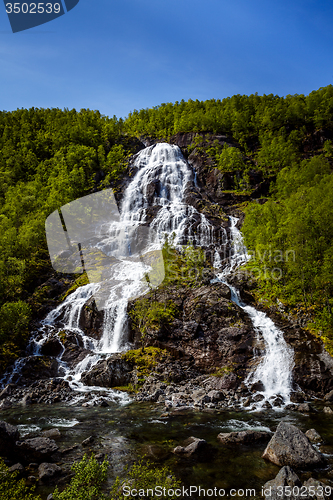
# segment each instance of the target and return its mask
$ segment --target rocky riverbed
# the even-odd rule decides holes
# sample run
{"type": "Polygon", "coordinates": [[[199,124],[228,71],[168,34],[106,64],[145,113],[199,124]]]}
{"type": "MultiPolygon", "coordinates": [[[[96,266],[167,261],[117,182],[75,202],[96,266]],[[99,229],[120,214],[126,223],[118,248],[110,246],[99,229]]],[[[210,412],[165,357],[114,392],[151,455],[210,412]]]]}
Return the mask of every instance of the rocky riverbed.
{"type": "Polygon", "coordinates": [[[85,453],[94,453],[100,462],[106,457],[110,463],[109,478],[111,484],[116,475],[122,475],[125,466],[144,456],[158,465],[167,464],[181,480],[185,487],[196,485],[204,488],[243,489],[256,489],[256,498],[263,498],[261,487],[272,492],[273,497],[267,494],[264,498],[288,498],[274,493],[274,486],[316,486],[316,494],[310,497],[315,499],[330,498],[327,494],[320,495],[320,488],[333,488],[333,423],[331,415],[324,412],[321,404],[313,405],[311,413],[306,414],[301,412],[269,410],[254,412],[207,408],[200,411],[187,407],[177,407],[166,411],[162,403],[144,403],[134,402],[124,405],[109,403],[108,407],[63,406],[58,404],[2,410],[0,428],[0,452],[12,470],[18,470],[28,483],[38,485],[38,490],[45,499],[53,490],[55,485],[63,486],[70,480],[70,467],[73,462],[81,459],[85,453]]]}

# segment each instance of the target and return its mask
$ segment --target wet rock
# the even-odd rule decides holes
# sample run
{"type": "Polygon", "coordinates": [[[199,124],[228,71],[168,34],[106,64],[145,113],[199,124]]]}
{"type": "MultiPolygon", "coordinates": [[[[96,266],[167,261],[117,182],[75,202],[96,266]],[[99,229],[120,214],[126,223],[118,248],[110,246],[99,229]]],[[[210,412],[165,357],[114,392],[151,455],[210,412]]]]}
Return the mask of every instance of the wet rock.
{"type": "Polygon", "coordinates": [[[0,456],[9,456],[13,454],[13,450],[15,446],[16,441],[20,438],[19,432],[16,426],[11,425],[4,421],[0,421],[0,456]]]}
{"type": "Polygon", "coordinates": [[[298,411],[305,413],[310,413],[311,409],[310,405],[307,403],[303,403],[298,406],[298,411]]]}
{"type": "Polygon", "coordinates": [[[200,439],[195,437],[191,437],[190,439],[189,437],[190,444],[184,447],[180,446],[177,446],[177,447],[173,449],[173,453],[182,455],[187,456],[191,456],[198,453],[204,449],[207,445],[207,443],[204,439],[200,439]]]}
{"type": "Polygon", "coordinates": [[[229,390],[232,389],[236,389],[239,383],[239,381],[236,374],[234,373],[226,373],[226,374],[220,377],[210,377],[209,382],[207,385],[214,390],[216,390],[220,391],[223,389],[229,390]]]}
{"type": "Polygon", "coordinates": [[[42,436],[47,438],[54,439],[58,439],[61,437],[61,433],[60,433],[59,429],[55,428],[47,430],[46,430],[42,432],[42,436]]]}
{"type": "Polygon", "coordinates": [[[281,407],[283,405],[284,401],[282,397],[278,395],[272,402],[272,406],[275,407],[281,407]]]}
{"type": "Polygon", "coordinates": [[[9,468],[9,473],[18,472],[18,476],[21,477],[24,475],[25,471],[25,469],[21,463],[17,463],[15,464],[9,468]]]}
{"type": "Polygon", "coordinates": [[[265,391],[265,387],[263,383],[261,382],[257,382],[253,384],[252,384],[251,388],[251,392],[253,393],[257,392],[261,392],[265,391]]]}
{"type": "Polygon", "coordinates": [[[108,359],[99,361],[90,371],[83,374],[81,380],[85,385],[94,386],[111,387],[124,386],[130,383],[131,381],[133,367],[133,363],[123,359],[122,354],[114,354],[108,359]]]}
{"type": "Polygon", "coordinates": [[[303,403],[304,401],[304,394],[300,392],[293,392],[290,397],[290,401],[293,403],[303,403]]]}
{"type": "Polygon", "coordinates": [[[279,472],[276,477],[272,480],[265,483],[264,488],[265,500],[300,500],[301,497],[298,495],[296,496],[292,495],[286,495],[290,489],[292,493],[294,487],[301,488],[302,484],[300,480],[294,471],[288,466],[284,466],[279,472]]]}
{"type": "Polygon", "coordinates": [[[259,402],[265,399],[265,398],[263,394],[258,394],[254,396],[253,399],[254,402],[259,402]]]}
{"type": "Polygon", "coordinates": [[[263,431],[258,431],[246,430],[246,431],[223,433],[218,434],[217,438],[221,444],[225,445],[234,444],[246,444],[244,445],[267,442],[271,439],[271,434],[267,432],[263,431]]]}
{"type": "Polygon", "coordinates": [[[11,395],[13,390],[15,389],[15,385],[13,384],[8,384],[0,393],[0,401],[6,398],[11,395]]]}
{"type": "Polygon", "coordinates": [[[0,409],[3,409],[4,410],[12,407],[12,403],[7,399],[5,399],[0,402],[0,409]]]}
{"type": "MultiPolygon", "coordinates": [[[[324,400],[329,402],[333,402],[333,390],[332,390],[324,396],[324,400]]],[[[1,400],[1,396],[0,394],[0,398],[1,400]]]]}
{"type": "Polygon", "coordinates": [[[61,450],[61,454],[67,454],[72,452],[73,451],[78,449],[79,448],[79,444],[74,444],[74,445],[70,447],[63,450],[61,450]]]}
{"type": "Polygon", "coordinates": [[[99,402],[99,406],[102,407],[108,407],[109,405],[107,401],[107,400],[102,398],[99,402]]]}
{"type": "Polygon", "coordinates": [[[91,445],[95,440],[93,436],[90,436],[87,438],[81,443],[83,447],[85,447],[91,445]]]}
{"type": "Polygon", "coordinates": [[[332,497],[331,496],[332,487],[329,486],[325,484],[318,480],[311,477],[306,481],[305,481],[303,485],[306,489],[306,491],[310,492],[314,492],[314,495],[311,494],[310,497],[311,500],[327,500],[332,497]],[[326,486],[326,491],[325,489],[326,486]]]}
{"type": "Polygon", "coordinates": [[[31,405],[36,402],[33,397],[32,394],[26,394],[23,398],[21,402],[22,406],[27,406],[31,405]]]}
{"type": "Polygon", "coordinates": [[[278,426],[276,431],[266,448],[262,456],[263,458],[268,460],[279,466],[284,466],[308,468],[324,465],[325,461],[324,457],[315,450],[303,432],[293,425],[282,421],[278,426]]]}
{"type": "Polygon", "coordinates": [[[323,440],[319,433],[314,429],[310,429],[305,432],[305,436],[308,438],[311,443],[318,443],[323,441],[323,440]]]}
{"type": "Polygon", "coordinates": [[[331,407],[324,407],[323,410],[324,413],[329,414],[333,414],[333,411],[331,407]]]}
{"type": "Polygon", "coordinates": [[[223,392],[215,390],[212,390],[208,392],[208,396],[211,400],[213,403],[221,401],[225,399],[225,396],[223,392]]]}
{"type": "Polygon", "coordinates": [[[85,333],[89,333],[89,336],[98,339],[100,338],[103,325],[104,311],[100,311],[98,310],[93,296],[86,303],[82,309],[79,321],[79,325],[85,333]]]}
{"type": "Polygon", "coordinates": [[[50,463],[43,463],[39,465],[38,470],[38,474],[39,480],[45,483],[49,481],[55,476],[61,474],[62,470],[58,465],[50,463]]]}
{"type": "Polygon", "coordinates": [[[42,379],[48,379],[57,376],[59,363],[56,359],[45,356],[30,356],[24,359],[24,363],[21,370],[21,374],[20,383],[28,384],[34,381],[42,379]]]}
{"type": "Polygon", "coordinates": [[[51,336],[42,344],[41,349],[41,354],[48,356],[52,356],[55,357],[59,356],[62,352],[63,350],[63,346],[58,337],[56,336],[51,336]]]}
{"type": "Polygon", "coordinates": [[[35,438],[27,439],[23,441],[16,441],[16,449],[19,455],[26,461],[35,460],[38,462],[45,460],[45,458],[49,458],[58,450],[58,446],[56,444],[54,440],[44,437],[37,437],[35,438]]]}

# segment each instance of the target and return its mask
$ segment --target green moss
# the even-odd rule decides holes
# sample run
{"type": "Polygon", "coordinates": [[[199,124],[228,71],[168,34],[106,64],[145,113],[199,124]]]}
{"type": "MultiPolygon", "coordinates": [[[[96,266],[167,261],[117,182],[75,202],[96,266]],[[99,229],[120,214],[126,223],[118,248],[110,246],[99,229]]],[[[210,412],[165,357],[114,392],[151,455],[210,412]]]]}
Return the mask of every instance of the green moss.
{"type": "MultiPolygon", "coordinates": [[[[123,354],[122,358],[134,364],[137,370],[138,382],[138,386],[142,385],[144,383],[145,379],[153,370],[159,361],[163,359],[167,356],[169,356],[168,352],[159,348],[153,347],[149,347],[142,349],[130,350],[123,354]]],[[[138,387],[133,387],[132,388],[135,393],[138,387]]]]}
{"type": "Polygon", "coordinates": [[[224,377],[225,375],[234,371],[234,367],[231,365],[225,365],[227,366],[219,367],[215,368],[213,372],[209,374],[212,376],[220,378],[224,377]]]}
{"type": "Polygon", "coordinates": [[[60,301],[64,301],[67,297],[67,296],[73,292],[78,288],[82,286],[86,285],[90,283],[87,275],[85,271],[84,273],[79,276],[75,281],[71,287],[60,297],[60,301]]]}

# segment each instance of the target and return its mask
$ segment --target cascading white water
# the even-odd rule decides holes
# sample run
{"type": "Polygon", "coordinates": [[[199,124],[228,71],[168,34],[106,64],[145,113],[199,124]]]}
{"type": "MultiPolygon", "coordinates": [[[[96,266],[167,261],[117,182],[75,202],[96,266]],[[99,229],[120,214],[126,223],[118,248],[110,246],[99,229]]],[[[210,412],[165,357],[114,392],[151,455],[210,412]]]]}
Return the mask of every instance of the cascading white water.
{"type": "Polygon", "coordinates": [[[125,190],[120,210],[120,220],[112,220],[107,228],[103,226],[96,227],[97,247],[104,255],[116,257],[120,260],[112,267],[112,280],[105,284],[93,283],[79,288],[67,297],[65,301],[47,315],[39,332],[32,341],[34,354],[39,355],[42,346],[50,337],[62,330],[69,330],[78,334],[84,346],[91,353],[71,370],[61,359],[62,353],[58,358],[64,372],[64,378],[68,380],[73,389],[84,389],[80,379],[82,373],[93,366],[105,355],[127,349],[127,307],[128,299],[146,293],[141,280],[150,267],[142,262],[127,259],[126,254],[131,255],[130,241],[134,239],[138,228],[144,227],[148,209],[158,206],[158,210],[150,225],[152,231],[146,236],[157,235],[157,239],[150,241],[148,246],[151,251],[161,246],[158,240],[163,241],[165,235],[174,235],[174,244],[179,246],[191,240],[195,245],[208,246],[214,243],[214,228],[210,222],[192,206],[185,204],[186,190],[194,186],[195,178],[193,170],[185,160],[178,146],[166,144],[157,144],[143,150],[135,156],[134,167],[138,169],[136,174],[125,190]],[[105,310],[102,335],[99,341],[84,334],[80,326],[80,317],[87,300],[99,293],[101,287],[104,291],[104,306],[105,310]]]}
{"type": "MultiPolygon", "coordinates": [[[[56,334],[61,330],[69,330],[78,334],[89,354],[71,370],[61,360],[62,352],[59,357],[59,361],[73,389],[85,389],[80,381],[82,373],[91,367],[108,354],[126,349],[127,335],[127,299],[146,293],[141,279],[149,269],[149,265],[125,257],[131,255],[129,242],[137,230],[144,227],[147,222],[149,210],[155,206],[150,226],[158,237],[148,242],[149,249],[158,249],[158,240],[163,241],[165,234],[169,236],[174,235],[174,244],[179,246],[191,241],[198,246],[215,248],[214,261],[213,265],[217,272],[217,280],[226,282],[229,275],[249,259],[240,231],[236,227],[238,218],[230,217],[231,226],[230,231],[231,255],[225,266],[226,251],[228,240],[226,230],[222,228],[219,237],[215,234],[213,226],[204,215],[185,202],[187,190],[196,185],[196,175],[185,160],[178,146],[162,143],[146,148],[136,155],[134,162],[137,172],[125,191],[121,206],[119,220],[110,222],[105,231],[105,226],[96,228],[96,236],[99,240],[98,247],[104,255],[118,257],[117,264],[112,267],[112,275],[107,288],[104,284],[94,283],[81,287],[67,297],[64,302],[48,314],[38,334],[33,338],[34,354],[39,355],[42,344],[52,335],[56,334]],[[102,289],[104,290],[105,313],[102,336],[99,341],[86,335],[80,327],[80,319],[85,302],[102,289]]],[[[263,398],[262,403],[278,393],[288,403],[291,386],[291,372],[293,364],[293,352],[284,341],[282,333],[265,314],[242,302],[236,289],[229,285],[233,301],[246,311],[252,321],[255,330],[265,341],[265,355],[246,381],[249,386],[260,381],[264,388],[261,392],[263,398]]],[[[19,371],[21,360],[15,364],[15,372],[19,371]]]]}
{"type": "Polygon", "coordinates": [[[263,398],[252,407],[258,408],[262,407],[265,401],[272,401],[274,397],[279,395],[282,399],[284,404],[290,403],[290,395],[292,387],[292,371],[294,363],[293,349],[285,342],[282,331],[276,327],[272,320],[263,312],[256,310],[254,307],[244,304],[240,298],[239,293],[234,287],[227,283],[227,277],[241,265],[246,263],[249,259],[246,249],[244,245],[242,235],[236,226],[238,219],[234,217],[230,217],[231,227],[230,226],[231,242],[231,255],[228,264],[221,274],[217,274],[218,278],[229,286],[232,300],[248,314],[257,333],[260,340],[263,339],[265,344],[265,353],[260,361],[254,371],[249,374],[245,382],[250,387],[257,383],[262,384],[262,389],[257,390],[255,394],[260,394],[263,398]]]}

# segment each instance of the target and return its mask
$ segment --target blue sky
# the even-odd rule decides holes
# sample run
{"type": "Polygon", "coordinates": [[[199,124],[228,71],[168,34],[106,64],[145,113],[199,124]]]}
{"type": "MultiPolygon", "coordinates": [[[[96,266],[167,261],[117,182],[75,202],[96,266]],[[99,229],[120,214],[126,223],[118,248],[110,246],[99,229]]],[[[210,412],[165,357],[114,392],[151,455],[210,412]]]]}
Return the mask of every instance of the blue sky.
{"type": "Polygon", "coordinates": [[[47,24],[16,34],[12,34],[4,5],[0,2],[0,109],[8,111],[23,107],[91,108],[110,116],[125,117],[130,111],[184,99],[221,99],[235,94],[270,93],[281,95],[308,93],[333,82],[333,0],[232,0],[81,0],[75,8],[63,16],[47,24]]]}

